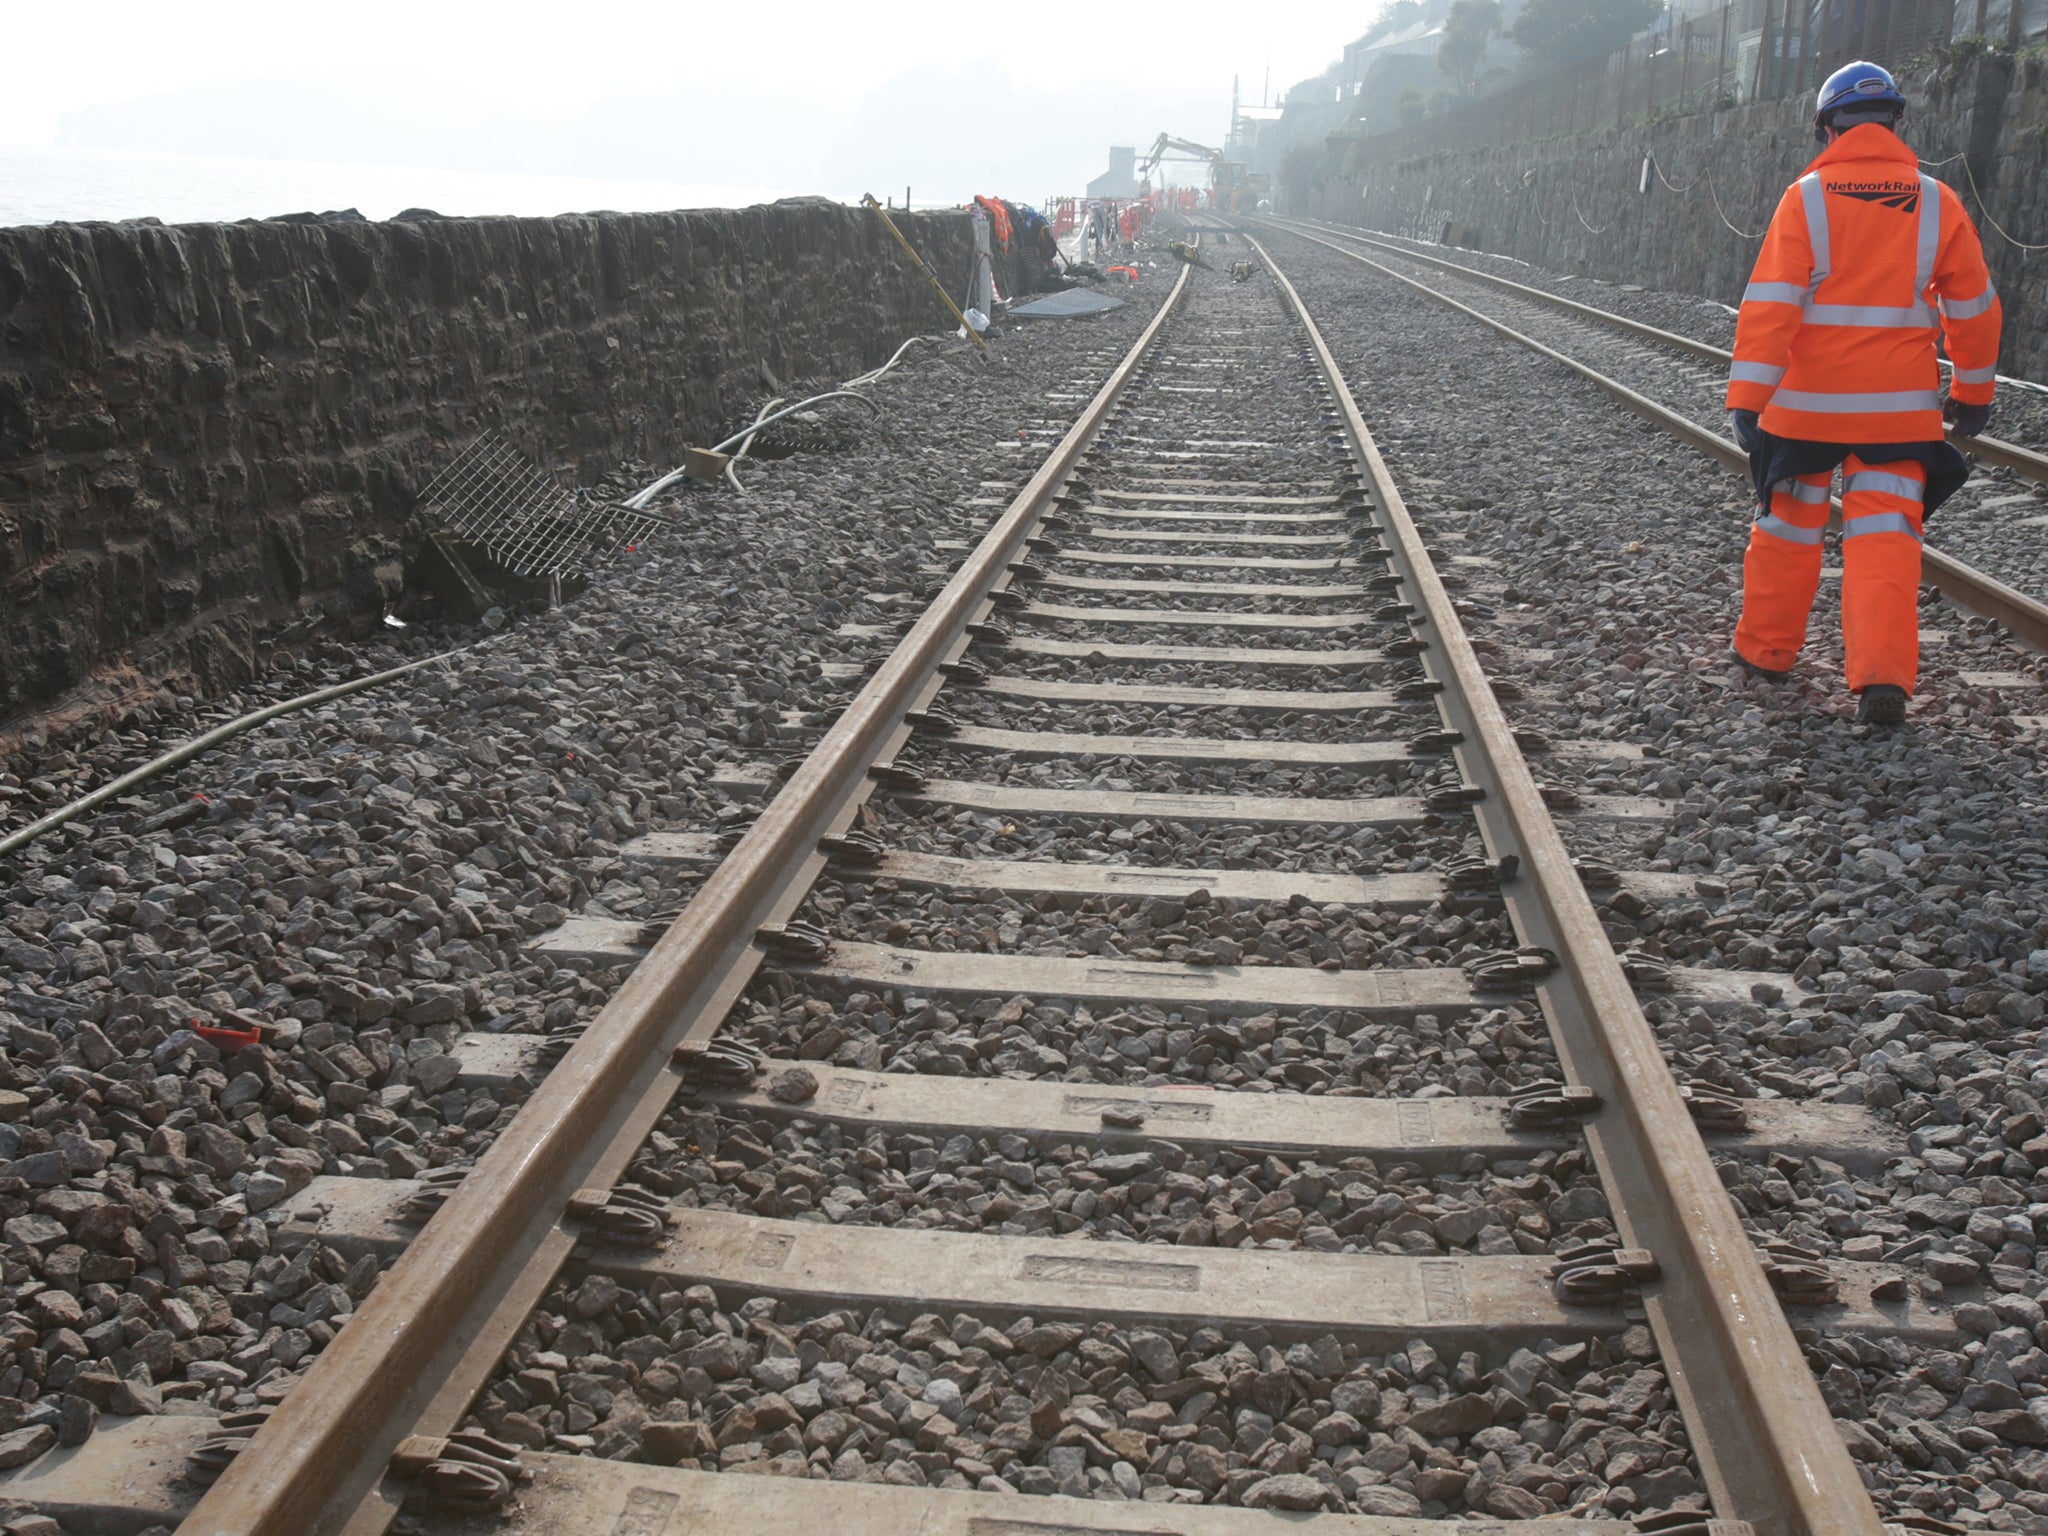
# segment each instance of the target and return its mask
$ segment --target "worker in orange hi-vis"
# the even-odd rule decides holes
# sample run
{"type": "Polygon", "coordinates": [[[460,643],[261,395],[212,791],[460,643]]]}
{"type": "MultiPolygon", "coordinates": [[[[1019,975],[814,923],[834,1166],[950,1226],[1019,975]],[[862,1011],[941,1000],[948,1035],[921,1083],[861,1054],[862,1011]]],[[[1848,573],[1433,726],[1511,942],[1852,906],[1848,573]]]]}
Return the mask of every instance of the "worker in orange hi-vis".
{"type": "Polygon", "coordinates": [[[1770,224],[1741,307],[1726,399],[1736,440],[1748,454],[1759,506],[1745,558],[1743,604],[1734,639],[1735,659],[1750,673],[1781,680],[1802,646],[1819,581],[1833,475],[1842,469],[1842,617],[1848,686],[1859,698],[1857,720],[1886,726],[1903,722],[1918,668],[1917,604],[1924,518],[1968,478],[1969,462],[1944,440],[1944,417],[1960,438],[1975,437],[1989,424],[2002,313],[1974,226],[1953,189],[1921,172],[1915,155],[1893,131],[1906,105],[1890,73],[1860,61],[1836,70],[1819,89],[1814,134],[1826,147],[1786,192],[1770,224]],[[1939,395],[1937,336],[1944,336],[1954,370],[1946,404],[1939,395]]]}

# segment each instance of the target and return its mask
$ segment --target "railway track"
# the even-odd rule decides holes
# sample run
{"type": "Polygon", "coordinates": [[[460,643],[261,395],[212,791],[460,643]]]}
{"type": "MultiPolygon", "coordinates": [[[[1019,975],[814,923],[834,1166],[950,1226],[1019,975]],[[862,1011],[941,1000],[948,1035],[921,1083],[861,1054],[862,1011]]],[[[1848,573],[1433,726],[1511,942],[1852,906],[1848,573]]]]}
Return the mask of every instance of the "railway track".
{"type": "MultiPolygon", "coordinates": [[[[1356,232],[1297,220],[1273,219],[1270,225],[1350,259],[1557,361],[1609,393],[1630,410],[1722,464],[1747,476],[1747,459],[1720,428],[1728,353],[1723,349],[1519,283],[1356,232]],[[1451,277],[1452,283],[1493,295],[1487,310],[1399,269],[1403,262],[1451,277]],[[1589,329],[1610,331],[1627,340],[1608,344],[1599,367],[1560,349],[1584,338],[1589,329]]],[[[2035,650],[2048,650],[2048,602],[1930,544],[1924,548],[1924,579],[1965,610],[1994,620],[2035,650]]],[[[2020,445],[1988,438],[1958,441],[1969,453],[2032,484],[2048,484],[2048,456],[2020,445]]]]}
{"type": "MultiPolygon", "coordinates": [[[[577,1038],[473,1037],[457,1056],[467,1076],[540,1077],[525,1107],[460,1181],[317,1178],[266,1215],[279,1256],[336,1280],[373,1258],[385,1273],[333,1336],[267,1416],[130,1418],[0,1487],[70,1520],[215,1532],[802,1530],[1013,1536],[1251,1532],[1408,1530],[1368,1518],[1555,1517],[1551,1530],[1704,1529],[1704,1510],[1769,1535],[1880,1529],[1800,1347],[1827,1330],[1943,1338],[1952,1326],[1886,1267],[1753,1249],[1708,1153],[1866,1163],[1892,1150],[1878,1123],[1851,1106],[1740,1103],[1672,1080],[1634,988],[1723,1012],[1791,979],[1617,956],[1596,902],[1682,897],[1692,878],[1630,867],[1627,829],[1667,817],[1626,742],[1541,741],[1511,728],[1460,616],[1462,574],[1426,549],[1326,346],[1287,280],[1270,265],[1244,285],[1190,269],[1136,346],[802,765],[758,783],[766,806],[676,921],[644,949],[641,925],[569,923],[553,949],[637,961],[627,985],[577,1038]]],[[[651,861],[715,861],[716,839],[655,834],[638,852],[651,861]]]]}

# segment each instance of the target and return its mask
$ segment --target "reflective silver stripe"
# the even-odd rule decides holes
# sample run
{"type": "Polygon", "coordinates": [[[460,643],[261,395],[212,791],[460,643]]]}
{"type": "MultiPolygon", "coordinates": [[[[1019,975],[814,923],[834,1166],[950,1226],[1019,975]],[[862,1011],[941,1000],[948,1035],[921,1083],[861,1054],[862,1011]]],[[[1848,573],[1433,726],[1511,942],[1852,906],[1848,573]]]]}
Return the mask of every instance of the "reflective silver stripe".
{"type": "Polygon", "coordinates": [[[1934,311],[1921,303],[1909,307],[1813,304],[1807,308],[1805,318],[1806,324],[1820,326],[1854,326],[1880,328],[1931,328],[1937,323],[1934,311]]]}
{"type": "Polygon", "coordinates": [[[1773,405],[1780,408],[1828,414],[1907,412],[1939,409],[1939,398],[1933,390],[1911,390],[1876,393],[1793,391],[1779,389],[1773,400],[1773,405]]]}
{"type": "Polygon", "coordinates": [[[1731,364],[1729,378],[1731,382],[1747,382],[1774,386],[1782,380],[1786,371],[1784,367],[1750,362],[1736,361],[1731,364]]]}
{"type": "Polygon", "coordinates": [[[1843,524],[1842,535],[1844,540],[1862,535],[1880,533],[1902,533],[1914,538],[1916,542],[1925,542],[1907,514],[1887,512],[1846,517],[1843,524]]]}
{"type": "Polygon", "coordinates": [[[1787,283],[1763,282],[1751,282],[1744,291],[1743,302],[1772,302],[1804,305],[1808,297],[1808,291],[1804,286],[1787,283]]]}
{"type": "Polygon", "coordinates": [[[1917,503],[1924,500],[1924,487],[1922,482],[1909,476],[1874,470],[1864,470],[1847,475],[1844,481],[1844,494],[1867,492],[1891,494],[1917,503]]]}
{"type": "Polygon", "coordinates": [[[1953,300],[1945,298],[1940,301],[1942,311],[1947,318],[1954,320],[1975,318],[1987,313],[1997,299],[1996,287],[1988,283],[1982,294],[1968,300],[1953,300]]]}
{"type": "Polygon", "coordinates": [[[1775,483],[1772,487],[1773,494],[1786,494],[1797,502],[1813,505],[1826,505],[1830,499],[1829,483],[1812,484],[1796,478],[1775,483]]]}
{"type": "Polygon", "coordinates": [[[1785,521],[1772,514],[1765,514],[1756,519],[1756,527],[1786,541],[1802,545],[1817,546],[1822,544],[1825,530],[1821,527],[1805,528],[1785,521]]]}
{"type": "Polygon", "coordinates": [[[1957,368],[1953,369],[1953,382],[1971,384],[1996,383],[1996,364],[1988,367],[1971,369],[1957,368]]]}
{"type": "Polygon", "coordinates": [[[1940,184],[1930,176],[1923,174],[1919,178],[1921,191],[1916,256],[1916,271],[1913,295],[1916,302],[1924,302],[1924,297],[1933,279],[1938,248],[1941,216],[1940,184]]]}
{"type": "Polygon", "coordinates": [[[1797,184],[1800,188],[1812,255],[1812,270],[1807,287],[1810,294],[1831,271],[1830,243],[1823,182],[1818,173],[1810,173],[1799,179],[1797,184]]]}

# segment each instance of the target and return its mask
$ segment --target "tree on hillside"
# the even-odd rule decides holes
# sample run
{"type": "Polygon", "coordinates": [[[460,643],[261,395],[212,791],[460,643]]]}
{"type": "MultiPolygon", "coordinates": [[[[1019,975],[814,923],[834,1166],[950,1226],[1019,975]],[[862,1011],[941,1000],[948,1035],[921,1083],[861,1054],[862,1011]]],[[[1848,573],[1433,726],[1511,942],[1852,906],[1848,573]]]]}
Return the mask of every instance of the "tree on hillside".
{"type": "Polygon", "coordinates": [[[1665,10],[1663,0],[1528,0],[1509,30],[1514,41],[1536,64],[1556,67],[1605,54],[1620,47],[1665,10]]]}
{"type": "Polygon", "coordinates": [[[1499,0],[1453,0],[1446,17],[1444,35],[1437,54],[1438,67],[1458,82],[1468,94],[1472,91],[1484,62],[1488,40],[1502,31],[1503,17],[1499,0]]]}
{"type": "Polygon", "coordinates": [[[1370,44],[1422,19],[1425,10],[1420,0],[1393,0],[1381,10],[1368,30],[1359,40],[1361,44],[1370,44]]]}

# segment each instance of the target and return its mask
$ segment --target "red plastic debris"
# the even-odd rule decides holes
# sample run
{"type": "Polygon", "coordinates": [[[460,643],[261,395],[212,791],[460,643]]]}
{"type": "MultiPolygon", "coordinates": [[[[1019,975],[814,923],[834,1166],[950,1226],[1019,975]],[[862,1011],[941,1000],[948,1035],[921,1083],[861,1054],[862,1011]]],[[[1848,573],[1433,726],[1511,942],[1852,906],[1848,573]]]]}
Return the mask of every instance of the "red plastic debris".
{"type": "Polygon", "coordinates": [[[252,1045],[259,1043],[261,1036],[257,1030],[228,1028],[192,1021],[191,1027],[196,1034],[222,1050],[224,1054],[230,1054],[252,1045]]]}

